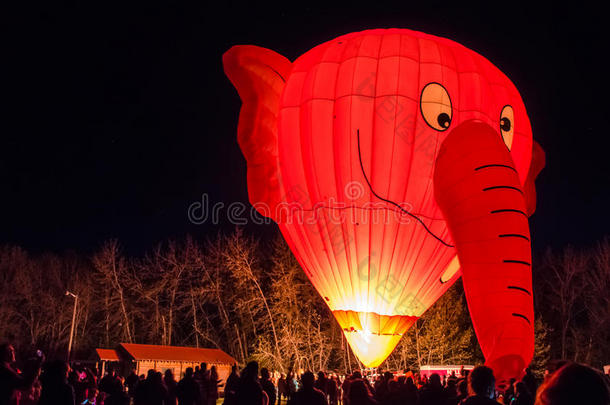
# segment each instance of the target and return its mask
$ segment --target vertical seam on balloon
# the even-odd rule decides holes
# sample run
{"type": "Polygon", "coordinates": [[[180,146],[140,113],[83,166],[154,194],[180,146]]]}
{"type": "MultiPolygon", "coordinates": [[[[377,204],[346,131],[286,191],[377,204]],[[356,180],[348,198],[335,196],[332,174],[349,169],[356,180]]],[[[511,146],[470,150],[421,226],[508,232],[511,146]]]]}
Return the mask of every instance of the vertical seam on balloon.
{"type": "MultiPolygon", "coordinates": [[[[396,104],[394,118],[393,141],[391,163],[394,159],[394,152],[395,146],[394,146],[396,134],[396,125],[398,110],[398,95],[400,86],[401,68],[401,58],[398,56],[398,71],[395,94],[396,104]]],[[[400,272],[401,269],[396,269],[394,265],[394,259],[397,245],[402,227],[401,227],[399,223],[394,234],[394,241],[388,267],[390,269],[394,269],[400,272]]],[[[396,303],[395,299],[394,302],[389,303],[387,306],[387,313],[395,313],[396,303]]],[[[399,53],[402,45],[402,35],[398,35],[399,41],[398,47],[399,53]]],[[[387,285],[390,274],[389,270],[384,285],[384,292],[387,285]]],[[[392,171],[393,167],[391,164],[390,169],[390,179],[392,176],[392,171]]],[[[389,185],[387,195],[389,195],[391,187],[389,185]]]]}
{"type": "MultiPolygon", "coordinates": [[[[299,134],[301,147],[301,158],[307,191],[310,196],[314,190],[320,196],[318,188],[309,179],[306,169],[312,170],[315,175],[315,168],[311,162],[314,162],[313,155],[313,150],[311,147],[311,141],[313,132],[311,123],[313,119],[313,109],[310,108],[311,112],[309,115],[309,132],[304,137],[303,131],[299,130],[299,134]],[[308,159],[305,159],[304,150],[303,146],[308,138],[310,140],[307,155],[308,159]],[[311,163],[306,165],[307,160],[311,163]]],[[[315,221],[315,226],[318,230],[321,244],[325,247],[325,252],[328,248],[325,237],[326,235],[319,219],[315,221]]],[[[330,286],[322,266],[320,266],[320,271],[316,273],[316,277],[328,287],[330,286]]],[[[310,78],[311,94],[313,92],[315,81],[314,66],[308,72],[307,78],[311,74],[310,78]]],[[[302,128],[303,116],[306,106],[302,105],[299,112],[299,128],[302,128]]],[[[324,259],[327,265],[332,272],[332,266],[328,253],[324,259]]],[[[300,225],[304,228],[306,236],[311,232],[305,225],[305,218],[303,218],[304,223],[300,225]]],[[[307,80],[303,80],[303,88],[308,85],[307,80]]],[[[318,265],[323,257],[317,257],[318,265]]],[[[311,215],[318,215],[315,209],[311,215]]],[[[304,94],[302,90],[301,95],[304,94]]]]}
{"type": "MultiPolygon", "coordinates": [[[[352,264],[350,259],[351,255],[351,252],[348,240],[346,236],[346,231],[347,223],[341,223],[340,226],[343,239],[345,258],[346,264],[348,268],[348,285],[345,285],[345,281],[342,276],[342,273],[339,268],[338,275],[341,282],[340,286],[344,291],[343,292],[344,296],[347,296],[347,288],[349,284],[350,296],[354,296],[354,290],[352,282],[352,264]]],[[[347,46],[343,46],[341,52],[340,61],[337,65],[335,77],[334,95],[335,99],[333,103],[333,116],[332,120],[333,130],[333,159],[336,166],[337,159],[337,150],[335,147],[335,116],[337,105],[336,101],[339,73],[347,46]]],[[[335,172],[335,189],[338,196],[341,192],[338,187],[339,184],[336,171],[335,172]]],[[[348,150],[348,156],[349,154],[349,148],[348,150]]],[[[345,198],[344,194],[343,198],[345,198]]]]}
{"type": "MultiPolygon", "coordinates": [[[[328,272],[332,275],[335,273],[336,263],[333,264],[334,257],[329,254],[332,250],[332,244],[329,237],[325,210],[313,209],[312,214],[316,220],[316,225],[321,242],[324,247],[325,257],[326,262],[329,267],[326,273],[321,267],[319,272],[316,275],[325,286],[324,290],[329,291],[334,290],[333,285],[328,277],[328,272]]],[[[311,74],[311,92],[313,96],[320,65],[318,60],[310,70],[311,74]]],[[[310,167],[313,169],[313,174],[317,176],[313,162],[315,162],[313,149],[311,149],[310,154],[312,158],[310,167]]],[[[310,123],[313,122],[313,103],[316,99],[312,97],[310,105],[311,114],[310,115],[310,123]]],[[[317,182],[311,182],[317,194],[321,196],[320,190],[317,186],[317,182]]],[[[313,129],[308,135],[308,139],[310,139],[310,144],[313,144],[313,129]]],[[[312,129],[313,125],[308,127],[312,129]]],[[[311,188],[308,182],[308,188],[311,188]]]]}
{"type": "MultiPolygon", "coordinates": [[[[360,281],[360,264],[361,262],[359,252],[357,238],[358,240],[358,233],[354,224],[351,223],[354,234],[354,246],[356,251],[357,279],[357,294],[354,295],[359,301],[362,297],[362,284],[360,281]]],[[[348,119],[349,119],[349,134],[352,134],[352,110],[354,95],[350,99],[348,119]]],[[[354,87],[357,63],[359,58],[355,58],[352,73],[351,93],[354,93],[354,87]]],[[[358,54],[362,46],[362,37],[356,37],[360,39],[360,41],[357,45],[356,56],[358,54]]],[[[370,275],[370,256],[366,259],[368,260],[367,275],[367,280],[370,275]]],[[[351,136],[348,137],[349,143],[349,149],[351,153],[353,141],[351,136]]],[[[353,169],[350,159],[350,178],[353,179],[353,169]]]]}
{"type": "MultiPolygon", "coordinates": [[[[411,276],[421,254],[421,245],[417,244],[418,239],[423,244],[424,238],[421,237],[419,228],[413,230],[409,244],[409,252],[413,249],[418,251],[411,264],[411,270],[404,290],[400,297],[399,302],[402,301],[404,293],[410,290],[408,287],[408,282],[411,281],[411,276]],[[417,247],[413,247],[414,240],[417,247]],[[414,238],[417,233],[418,237],[414,238]]],[[[415,146],[417,126],[417,120],[419,112],[419,107],[416,111],[416,118],[414,122],[412,150],[412,158],[410,163],[409,178],[412,166],[415,159],[415,146]]],[[[421,49],[422,45],[419,37],[417,39],[418,49],[419,55],[417,89],[418,87],[418,93],[421,86],[420,82],[421,80],[421,49]]],[[[420,287],[413,295],[416,300],[417,296],[422,287],[420,287]]]]}
{"type": "MultiPolygon", "coordinates": [[[[373,100],[371,131],[370,162],[370,172],[371,182],[374,182],[373,175],[374,177],[374,148],[376,132],[375,128],[376,120],[376,96],[373,100]]],[[[381,52],[381,47],[383,36],[379,36],[379,45],[376,63],[374,86],[373,89],[373,94],[377,95],[377,89],[379,73],[379,59],[381,52]]],[[[367,288],[367,309],[369,312],[373,312],[371,308],[376,308],[377,299],[377,295],[373,293],[372,306],[370,300],[371,293],[370,288],[371,288],[370,271],[369,274],[369,280],[367,288]]],[[[380,248],[379,258],[375,283],[375,288],[377,288],[381,271],[381,263],[383,255],[383,237],[384,233],[382,233],[381,242],[382,247],[380,248]]],[[[372,221],[369,220],[369,258],[371,258],[371,252],[373,236],[373,226],[372,221]]],[[[369,193],[369,202],[372,203],[373,196],[369,193]]],[[[369,261],[369,269],[370,267],[370,259],[369,261]]]]}
{"type": "MultiPolygon", "coordinates": [[[[422,290],[426,289],[426,284],[432,279],[432,283],[436,283],[437,278],[432,271],[429,271],[427,276],[418,289],[415,294],[416,300],[422,290]]],[[[433,185],[433,178],[435,162],[434,159],[431,166],[430,179],[427,183],[422,199],[422,205],[425,201],[430,189],[430,185],[433,185]]],[[[419,251],[415,259],[414,264],[417,263],[421,255],[423,249],[427,241],[427,237],[421,239],[421,243],[419,251]]],[[[435,138],[434,158],[436,156],[439,144],[439,133],[432,133],[435,138]]],[[[438,44],[433,41],[434,46],[436,46],[438,58],[440,63],[440,57],[441,51],[438,44]]],[[[440,245],[435,244],[433,251],[438,256],[440,245]]],[[[441,67],[441,84],[443,84],[444,72],[441,67]]],[[[429,261],[434,255],[433,255],[424,262],[424,268],[429,261]]],[[[434,221],[431,221],[430,227],[432,227],[434,221]]],[[[453,105],[451,105],[452,111],[453,109],[453,105]]],[[[435,198],[433,194],[431,198],[435,198]]],[[[453,111],[452,113],[452,120],[453,118],[453,111]]],[[[421,53],[420,58],[421,60],[421,53]]]]}
{"type": "MultiPolygon", "coordinates": [[[[415,114],[413,122],[413,126],[411,133],[413,141],[411,144],[411,158],[409,161],[409,167],[407,175],[407,186],[405,192],[405,198],[403,198],[403,203],[409,191],[410,178],[414,159],[415,145],[415,137],[419,115],[419,108],[417,108],[415,114]]],[[[417,93],[419,94],[421,75],[421,46],[419,38],[415,38],[417,45],[418,52],[417,65],[417,79],[416,83],[417,89],[417,93]]],[[[404,268],[406,262],[411,254],[411,250],[415,233],[417,233],[419,229],[414,229],[411,233],[409,240],[408,247],[401,268],[404,268]]],[[[405,283],[405,287],[404,291],[408,291],[409,284],[413,271],[408,271],[408,275],[405,283]]],[[[404,292],[399,298],[399,302],[402,300],[404,292]]],[[[419,103],[420,99],[416,102],[419,103]]]]}
{"type": "MultiPolygon", "coordinates": [[[[457,69],[457,61],[455,70],[447,66],[446,62],[442,62],[442,55],[453,57],[455,63],[455,58],[451,47],[444,47],[441,51],[441,46],[435,42],[439,51],[439,58],[440,60],[438,64],[441,68],[442,76],[442,81],[443,85],[446,77],[444,74],[446,70],[451,70],[459,77],[456,71],[457,69]]],[[[433,289],[433,287],[436,282],[432,282],[424,291],[422,295],[422,299],[428,296],[433,289]]],[[[449,284],[447,283],[453,279],[455,283],[456,278],[455,275],[445,282],[447,285],[442,293],[444,293],[453,283],[449,284]]],[[[456,109],[458,108],[451,102],[452,114],[452,121],[454,121],[456,109]]],[[[437,139],[435,154],[436,158],[439,146],[443,142],[439,142],[440,136],[437,139]]],[[[448,226],[445,226],[443,241],[449,235],[448,226]]],[[[439,252],[441,247],[437,245],[434,256],[440,256],[439,252]]],[[[445,271],[446,267],[450,264],[453,259],[453,255],[442,269],[445,271]]],[[[432,177],[433,179],[435,169],[436,159],[435,159],[433,165],[432,177]]],[[[459,97],[452,97],[457,101],[459,101],[459,97]]],[[[433,189],[434,187],[434,180],[432,180],[433,189]]],[[[439,276],[439,281],[442,274],[442,272],[439,276]]],[[[455,249],[455,254],[457,254],[457,249],[455,249]]]]}
{"type": "MultiPolygon", "coordinates": [[[[389,173],[390,181],[388,184],[388,190],[386,195],[390,196],[392,173],[396,138],[396,125],[398,110],[398,94],[400,82],[400,76],[401,58],[398,56],[398,73],[396,81],[396,88],[394,97],[396,102],[394,110],[395,110],[393,124],[394,127],[392,135],[392,152],[390,160],[390,169],[389,173]]],[[[387,286],[391,271],[394,269],[393,263],[394,259],[394,255],[396,251],[396,247],[401,228],[399,223],[395,228],[394,237],[394,241],[388,264],[388,271],[387,273],[383,291],[387,291],[387,286]]],[[[389,303],[385,302],[384,306],[387,310],[383,312],[394,314],[397,300],[389,303]]],[[[398,49],[401,50],[402,36],[399,35],[399,42],[398,49]]],[[[384,239],[385,237],[385,226],[384,228],[384,239]]],[[[389,213],[385,213],[385,215],[390,215],[389,213]]]]}
{"type": "MultiPolygon", "coordinates": [[[[373,85],[373,102],[371,126],[371,145],[369,149],[369,165],[370,169],[369,173],[371,182],[373,182],[373,158],[374,156],[373,149],[375,133],[375,99],[374,95],[377,94],[377,79],[379,71],[379,56],[381,53],[381,39],[379,43],[379,48],[377,52],[377,64],[375,70],[375,79],[373,85]]],[[[371,250],[373,236],[372,232],[373,228],[373,224],[369,221],[368,257],[369,267],[366,291],[366,308],[367,312],[371,312],[371,263],[372,259],[371,250]]],[[[372,203],[372,198],[369,193],[369,203],[372,203]]],[[[377,269],[377,277],[379,277],[379,269],[377,269]]],[[[368,325],[368,317],[366,319],[367,325],[365,329],[368,325]]]]}
{"type": "MultiPolygon", "coordinates": [[[[325,234],[329,243],[324,243],[327,260],[331,267],[329,270],[330,278],[326,272],[322,272],[325,280],[330,290],[337,290],[338,293],[336,274],[341,272],[336,259],[335,248],[330,231],[330,229],[333,225],[326,210],[321,210],[322,216],[317,218],[318,228],[326,230],[325,234]]],[[[315,85],[318,79],[319,69],[322,61],[330,48],[328,44],[325,48],[316,64],[317,69],[312,81],[312,90],[316,88],[315,85]]],[[[313,123],[314,118],[312,112],[311,119],[313,123]]],[[[314,135],[312,130],[311,136],[312,140],[314,135]]],[[[331,130],[331,137],[332,135],[332,128],[331,130]]]]}

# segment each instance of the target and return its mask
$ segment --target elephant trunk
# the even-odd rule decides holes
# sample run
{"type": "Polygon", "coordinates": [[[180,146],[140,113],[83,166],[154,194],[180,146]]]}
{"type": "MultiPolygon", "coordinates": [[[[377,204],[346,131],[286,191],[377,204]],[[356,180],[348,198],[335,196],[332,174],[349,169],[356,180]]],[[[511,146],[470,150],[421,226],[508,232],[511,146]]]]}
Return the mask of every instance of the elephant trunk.
{"type": "Polygon", "coordinates": [[[455,244],[462,272],[463,285],[473,325],[487,365],[493,368],[497,381],[520,377],[532,358],[534,347],[534,313],[533,309],[530,236],[525,200],[519,178],[509,151],[499,133],[487,124],[480,121],[470,120],[463,123],[451,131],[441,146],[436,162],[434,180],[436,201],[442,211],[455,244]]]}

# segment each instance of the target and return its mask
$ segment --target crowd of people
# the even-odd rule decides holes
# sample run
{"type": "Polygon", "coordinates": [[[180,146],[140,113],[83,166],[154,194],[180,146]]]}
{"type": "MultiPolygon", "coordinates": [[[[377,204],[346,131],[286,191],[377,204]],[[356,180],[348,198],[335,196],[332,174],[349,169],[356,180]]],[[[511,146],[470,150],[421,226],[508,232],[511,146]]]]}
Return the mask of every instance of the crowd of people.
{"type": "Polygon", "coordinates": [[[15,350],[9,343],[0,346],[0,405],[215,405],[219,400],[219,387],[224,387],[224,398],[220,399],[224,405],[492,405],[502,404],[511,405],[610,405],[610,393],[608,377],[587,366],[570,362],[553,362],[548,366],[544,381],[539,388],[532,374],[527,372],[521,381],[512,380],[504,384],[497,384],[492,369],[485,366],[477,366],[470,372],[464,371],[441,377],[433,373],[429,377],[407,370],[397,375],[388,371],[372,375],[364,375],[358,370],[348,376],[328,375],[321,371],[314,375],[310,370],[299,375],[290,372],[277,378],[266,368],[259,369],[258,362],[250,362],[239,372],[235,364],[225,382],[221,380],[215,367],[208,368],[206,363],[194,368],[188,368],[178,382],[170,369],[163,373],[153,370],[139,376],[133,371],[125,379],[112,370],[99,379],[95,371],[87,368],[73,369],[64,361],[44,362],[44,356],[38,355],[23,363],[23,371],[15,368],[15,350]]]}

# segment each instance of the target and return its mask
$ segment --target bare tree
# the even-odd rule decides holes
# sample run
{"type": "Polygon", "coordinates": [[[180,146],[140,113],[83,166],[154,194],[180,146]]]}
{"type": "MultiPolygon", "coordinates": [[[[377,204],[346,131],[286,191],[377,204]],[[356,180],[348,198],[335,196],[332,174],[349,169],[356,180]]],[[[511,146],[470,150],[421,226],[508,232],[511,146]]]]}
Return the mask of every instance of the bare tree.
{"type": "Polygon", "coordinates": [[[131,309],[126,292],[128,285],[134,281],[133,273],[131,273],[126,261],[121,255],[118,241],[114,240],[110,240],[104,244],[101,250],[93,256],[92,262],[100,285],[104,292],[104,304],[106,312],[106,322],[107,344],[110,344],[109,334],[112,327],[120,326],[123,333],[123,337],[130,343],[134,342],[131,322],[130,309],[131,309]],[[120,315],[120,320],[116,319],[115,315],[118,311],[120,315]]]}

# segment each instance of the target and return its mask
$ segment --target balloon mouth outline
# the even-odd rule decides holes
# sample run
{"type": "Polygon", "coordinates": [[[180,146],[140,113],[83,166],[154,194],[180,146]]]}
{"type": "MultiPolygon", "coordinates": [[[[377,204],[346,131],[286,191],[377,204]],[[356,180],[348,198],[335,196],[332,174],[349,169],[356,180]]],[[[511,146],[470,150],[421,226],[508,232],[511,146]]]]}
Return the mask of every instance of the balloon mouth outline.
{"type": "Polygon", "coordinates": [[[409,211],[405,210],[401,205],[389,199],[383,197],[376,193],[371,184],[364,168],[361,151],[360,138],[359,129],[357,129],[357,138],[358,156],[361,170],[364,178],[368,186],[371,193],[377,198],[382,201],[397,207],[400,211],[416,220],[416,222],[420,223],[428,233],[442,244],[450,248],[454,248],[455,246],[448,243],[431,231],[428,227],[418,215],[414,214],[409,211]]]}

